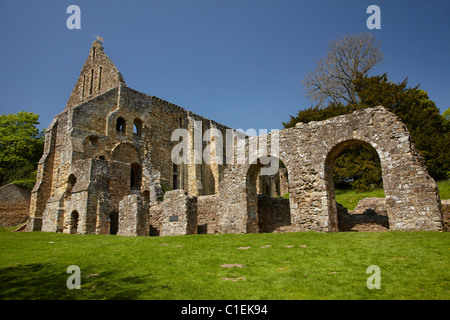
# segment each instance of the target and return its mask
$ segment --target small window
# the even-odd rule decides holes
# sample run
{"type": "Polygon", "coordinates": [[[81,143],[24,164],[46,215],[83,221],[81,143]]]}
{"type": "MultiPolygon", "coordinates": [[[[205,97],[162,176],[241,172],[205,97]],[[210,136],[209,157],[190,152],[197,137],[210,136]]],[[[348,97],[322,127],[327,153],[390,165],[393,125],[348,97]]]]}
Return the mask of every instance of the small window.
{"type": "Polygon", "coordinates": [[[93,89],[94,73],[94,69],[91,69],[91,76],[90,87],[89,94],[91,95],[93,93],[93,89]]]}
{"type": "Polygon", "coordinates": [[[120,116],[117,120],[116,127],[116,131],[119,133],[125,134],[125,120],[122,118],[120,116]]]}
{"type": "Polygon", "coordinates": [[[139,137],[143,136],[142,135],[142,121],[139,119],[135,119],[133,123],[133,134],[139,137]]]}
{"type": "Polygon", "coordinates": [[[102,90],[101,89],[101,80],[102,72],[102,68],[100,65],[99,70],[98,85],[98,91],[102,90]]]}
{"type": "Polygon", "coordinates": [[[64,195],[68,198],[70,198],[72,193],[72,190],[75,184],[76,184],[76,180],[77,180],[74,174],[70,174],[67,180],[66,189],[66,195],[64,195]]]}
{"type": "Polygon", "coordinates": [[[73,211],[71,214],[70,227],[70,234],[76,234],[78,231],[78,227],[79,215],[77,211],[73,211]]]}
{"type": "Polygon", "coordinates": [[[84,98],[85,91],[86,79],[86,75],[83,75],[83,79],[82,94],[82,98],[84,98]]]}

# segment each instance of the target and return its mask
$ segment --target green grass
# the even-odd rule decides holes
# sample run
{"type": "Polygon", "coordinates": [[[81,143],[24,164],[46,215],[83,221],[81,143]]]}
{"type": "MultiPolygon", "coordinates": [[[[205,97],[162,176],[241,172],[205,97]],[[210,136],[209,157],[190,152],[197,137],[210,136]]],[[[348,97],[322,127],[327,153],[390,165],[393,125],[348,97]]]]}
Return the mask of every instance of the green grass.
{"type": "Polygon", "coordinates": [[[437,183],[439,190],[441,199],[450,199],[450,180],[443,180],[441,181],[437,181],[437,183]]]}
{"type": "Polygon", "coordinates": [[[365,192],[356,192],[353,190],[335,190],[335,198],[337,202],[341,204],[349,210],[353,210],[357,205],[360,200],[364,198],[373,197],[383,198],[385,197],[384,193],[384,189],[376,189],[376,190],[365,192]]]}
{"type": "Polygon", "coordinates": [[[435,232],[321,233],[312,232],[281,234],[255,234],[235,235],[231,234],[160,237],[125,237],[106,235],[73,235],[38,232],[22,232],[16,233],[3,229],[0,233],[0,299],[215,299],[443,299],[450,297],[450,233],[435,232]],[[66,272],[69,265],[78,265],[81,271],[81,290],[67,290],[66,283],[69,276],[66,272]],[[365,284],[369,275],[365,272],[370,265],[378,265],[381,270],[381,289],[369,290],[365,284]],[[243,264],[244,268],[221,268],[222,264],[243,264]],[[236,281],[224,280],[224,278],[242,278],[236,281]]]}
{"type": "MultiPolygon", "coordinates": [[[[385,197],[383,189],[377,189],[372,191],[366,192],[362,192],[358,193],[353,190],[335,190],[335,197],[337,202],[341,204],[349,210],[353,210],[361,199],[369,197],[376,197],[383,198],[385,197]]],[[[444,180],[442,181],[436,181],[439,189],[441,199],[450,199],[450,180],[444,180]]]]}

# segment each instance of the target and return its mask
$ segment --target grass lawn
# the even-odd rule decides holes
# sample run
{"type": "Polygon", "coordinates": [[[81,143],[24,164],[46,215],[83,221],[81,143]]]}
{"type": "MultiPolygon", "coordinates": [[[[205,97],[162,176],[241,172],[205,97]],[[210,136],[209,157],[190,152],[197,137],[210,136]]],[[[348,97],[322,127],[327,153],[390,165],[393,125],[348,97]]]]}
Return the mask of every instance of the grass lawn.
{"type": "Polygon", "coordinates": [[[0,299],[204,299],[208,300],[235,299],[411,299],[448,299],[450,295],[450,234],[443,232],[406,232],[322,233],[310,232],[283,234],[252,234],[238,235],[228,234],[161,237],[126,237],[107,235],[73,235],[38,232],[24,232],[14,233],[2,228],[0,235],[0,299]],[[70,265],[78,265],[81,271],[81,290],[69,290],[65,283],[70,275],[65,272],[70,265]],[[371,274],[365,273],[370,265],[377,265],[381,272],[381,289],[369,290],[365,283],[371,274]],[[225,264],[238,265],[242,267],[223,268],[225,264]]]}
{"type": "MultiPolygon", "coordinates": [[[[368,192],[364,192],[358,193],[353,190],[335,190],[335,197],[337,202],[341,204],[349,210],[353,210],[361,199],[369,197],[376,197],[383,198],[385,197],[383,189],[378,189],[373,191],[368,192]]],[[[441,199],[450,199],[450,180],[444,180],[442,181],[436,181],[439,189],[441,199]]]]}

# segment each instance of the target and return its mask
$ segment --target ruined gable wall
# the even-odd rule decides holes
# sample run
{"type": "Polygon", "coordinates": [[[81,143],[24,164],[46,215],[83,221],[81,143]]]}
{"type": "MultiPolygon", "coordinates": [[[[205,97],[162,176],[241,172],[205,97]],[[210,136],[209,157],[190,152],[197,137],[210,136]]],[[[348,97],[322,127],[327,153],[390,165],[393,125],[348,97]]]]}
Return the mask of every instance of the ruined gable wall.
{"type": "Polygon", "coordinates": [[[123,77],[109,58],[105,53],[101,42],[97,40],[93,42],[93,43],[88,56],[81,70],[77,81],[67,102],[66,109],[70,109],[106,92],[113,88],[117,87],[121,85],[126,85],[123,77]]]}

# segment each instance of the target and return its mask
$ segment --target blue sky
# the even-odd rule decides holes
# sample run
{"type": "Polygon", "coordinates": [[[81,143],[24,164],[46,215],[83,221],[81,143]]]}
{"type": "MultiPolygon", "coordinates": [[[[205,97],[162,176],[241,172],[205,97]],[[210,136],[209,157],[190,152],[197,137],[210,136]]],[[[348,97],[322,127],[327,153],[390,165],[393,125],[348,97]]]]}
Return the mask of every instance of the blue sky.
{"type": "Polygon", "coordinates": [[[383,61],[370,75],[386,73],[391,81],[400,82],[407,77],[409,86],[421,85],[442,112],[450,107],[450,0],[405,1],[351,0],[344,1],[234,0],[181,0],[115,1],[111,0],[71,1],[42,0],[38,1],[0,0],[0,37],[1,41],[0,78],[0,113],[14,113],[24,110],[40,114],[41,128],[47,127],[54,116],[63,110],[96,35],[103,37],[105,51],[123,75],[128,86],[138,91],[164,99],[201,115],[237,129],[282,129],[282,122],[313,103],[306,98],[302,80],[308,71],[313,69],[318,58],[325,55],[328,42],[341,36],[365,31],[373,33],[382,43],[381,48],[385,56],[383,61]],[[81,30],[68,30],[66,8],[73,3],[81,8],[81,30]],[[367,30],[367,6],[377,4],[381,10],[381,30],[367,30]]]}

